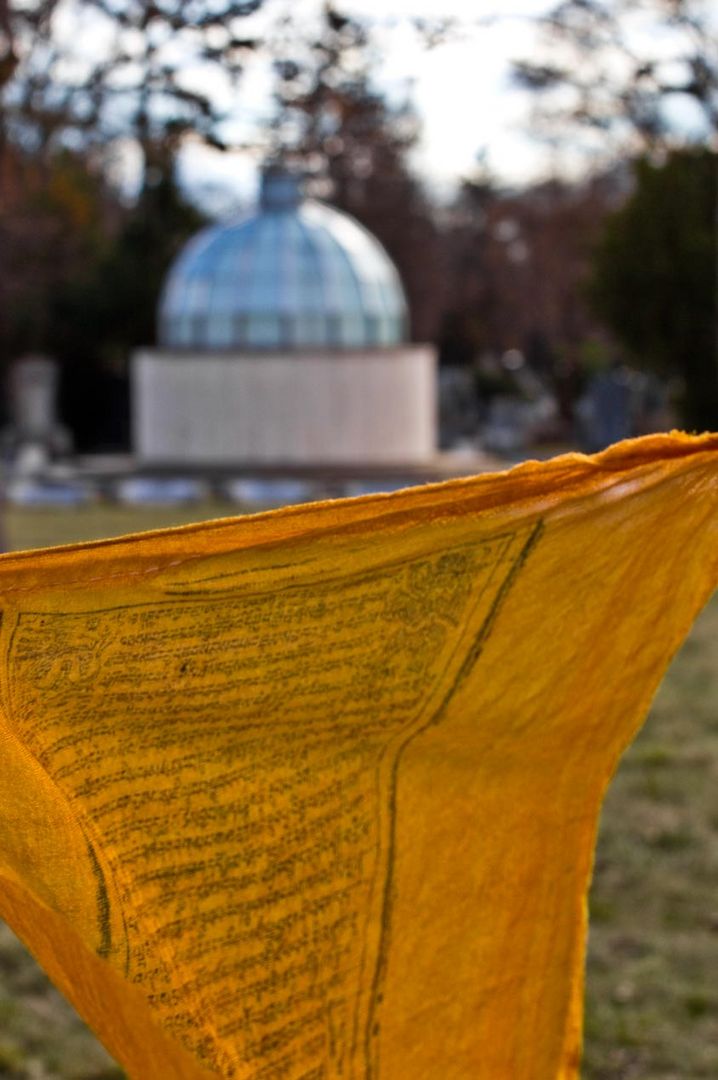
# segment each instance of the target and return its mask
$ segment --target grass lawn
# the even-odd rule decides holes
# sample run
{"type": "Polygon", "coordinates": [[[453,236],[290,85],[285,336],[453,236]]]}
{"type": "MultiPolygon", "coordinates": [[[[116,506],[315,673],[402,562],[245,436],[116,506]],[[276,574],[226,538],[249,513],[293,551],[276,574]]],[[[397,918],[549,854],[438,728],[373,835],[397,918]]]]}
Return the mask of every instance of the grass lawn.
{"type": "Polygon", "coordinates": [[[584,1077],[591,1080],[681,1080],[718,1077],[718,593],[696,623],[658,693],[648,721],[623,760],[605,801],[590,902],[591,922],[589,953],[584,1077]]]}
{"type": "MultiPolygon", "coordinates": [[[[700,617],[659,692],[647,724],[624,759],[604,806],[592,893],[586,1014],[584,1080],[694,1080],[718,1077],[718,594],[700,617]]],[[[122,1076],[11,934],[0,923],[0,1076],[41,1080],[112,1080],[122,1076]]],[[[158,527],[232,513],[221,503],[197,509],[153,511],[108,507],[69,512],[7,511],[5,526],[9,547],[43,546],[158,527]]]]}

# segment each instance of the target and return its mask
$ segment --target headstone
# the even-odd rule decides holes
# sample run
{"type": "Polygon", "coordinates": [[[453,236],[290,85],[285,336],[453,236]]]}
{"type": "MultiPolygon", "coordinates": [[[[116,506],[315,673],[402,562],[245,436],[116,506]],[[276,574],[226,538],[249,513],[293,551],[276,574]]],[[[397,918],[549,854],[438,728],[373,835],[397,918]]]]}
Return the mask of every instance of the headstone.
{"type": "Polygon", "coordinates": [[[71,452],[72,444],[70,434],[57,418],[57,396],[59,376],[57,361],[42,355],[29,355],[15,362],[10,369],[8,384],[11,419],[2,436],[4,456],[14,472],[29,475],[41,473],[54,461],[67,456],[71,452]]]}
{"type": "Polygon", "coordinates": [[[635,371],[626,366],[616,365],[610,369],[594,374],[578,403],[576,412],[579,440],[584,451],[593,454],[621,440],[645,433],[667,429],[672,425],[667,414],[667,397],[665,387],[656,377],[635,371]]]}
{"type": "Polygon", "coordinates": [[[476,440],[480,421],[474,374],[472,370],[455,366],[446,366],[439,369],[439,418],[440,446],[444,449],[452,448],[469,440],[476,440]]]}

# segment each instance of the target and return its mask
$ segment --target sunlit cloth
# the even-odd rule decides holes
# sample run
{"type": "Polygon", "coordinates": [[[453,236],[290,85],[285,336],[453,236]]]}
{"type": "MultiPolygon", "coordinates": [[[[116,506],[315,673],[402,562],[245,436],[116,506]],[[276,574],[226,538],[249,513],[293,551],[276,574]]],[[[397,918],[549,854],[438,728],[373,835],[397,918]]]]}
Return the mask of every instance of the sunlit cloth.
{"type": "Polygon", "coordinates": [[[579,1059],[586,900],[600,801],[620,754],[637,730],[667,664],[718,580],[718,438],[673,435],[626,442],[592,459],[573,455],[469,480],[1,559],[3,712],[0,739],[0,910],[131,1076],[145,1080],[218,1076],[249,1080],[551,1080],[576,1076],[579,1059]]]}

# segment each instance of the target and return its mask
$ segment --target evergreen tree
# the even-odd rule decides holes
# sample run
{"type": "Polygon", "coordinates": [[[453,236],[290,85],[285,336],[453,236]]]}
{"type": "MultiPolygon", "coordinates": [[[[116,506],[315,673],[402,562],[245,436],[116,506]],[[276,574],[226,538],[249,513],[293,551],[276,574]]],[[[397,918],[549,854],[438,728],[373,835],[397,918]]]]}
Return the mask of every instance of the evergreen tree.
{"type": "Polygon", "coordinates": [[[718,429],[718,257],[714,212],[718,201],[718,155],[707,150],[686,150],[674,152],[660,165],[644,158],[636,165],[636,188],[628,202],[610,217],[596,252],[590,292],[596,309],[639,365],[681,378],[683,385],[682,403],[686,424],[695,430],[718,429]]]}
{"type": "Polygon", "coordinates": [[[114,239],[98,262],[59,291],[53,308],[56,332],[52,348],[63,364],[63,407],[65,419],[75,431],[80,449],[118,449],[129,445],[129,359],[134,348],[154,344],[156,333],[156,315],[161,288],[168,269],[184,244],[204,223],[203,215],[185,199],[178,186],[173,167],[168,163],[149,172],[138,202],[126,216],[114,239]],[[94,410],[88,411],[87,400],[94,400],[94,410]]]}

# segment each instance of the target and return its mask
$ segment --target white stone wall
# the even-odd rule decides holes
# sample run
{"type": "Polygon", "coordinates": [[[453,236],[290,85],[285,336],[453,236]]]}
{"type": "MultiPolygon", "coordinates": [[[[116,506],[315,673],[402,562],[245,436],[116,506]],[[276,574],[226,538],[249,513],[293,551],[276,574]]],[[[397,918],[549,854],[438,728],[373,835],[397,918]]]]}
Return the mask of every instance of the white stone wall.
{"type": "Polygon", "coordinates": [[[251,464],[408,464],[426,461],[435,453],[437,436],[437,384],[435,351],[427,346],[409,346],[383,351],[325,353],[320,355],[259,353],[249,354],[198,355],[145,350],[134,355],[132,377],[133,440],[136,458],[142,463],[251,464]]]}

